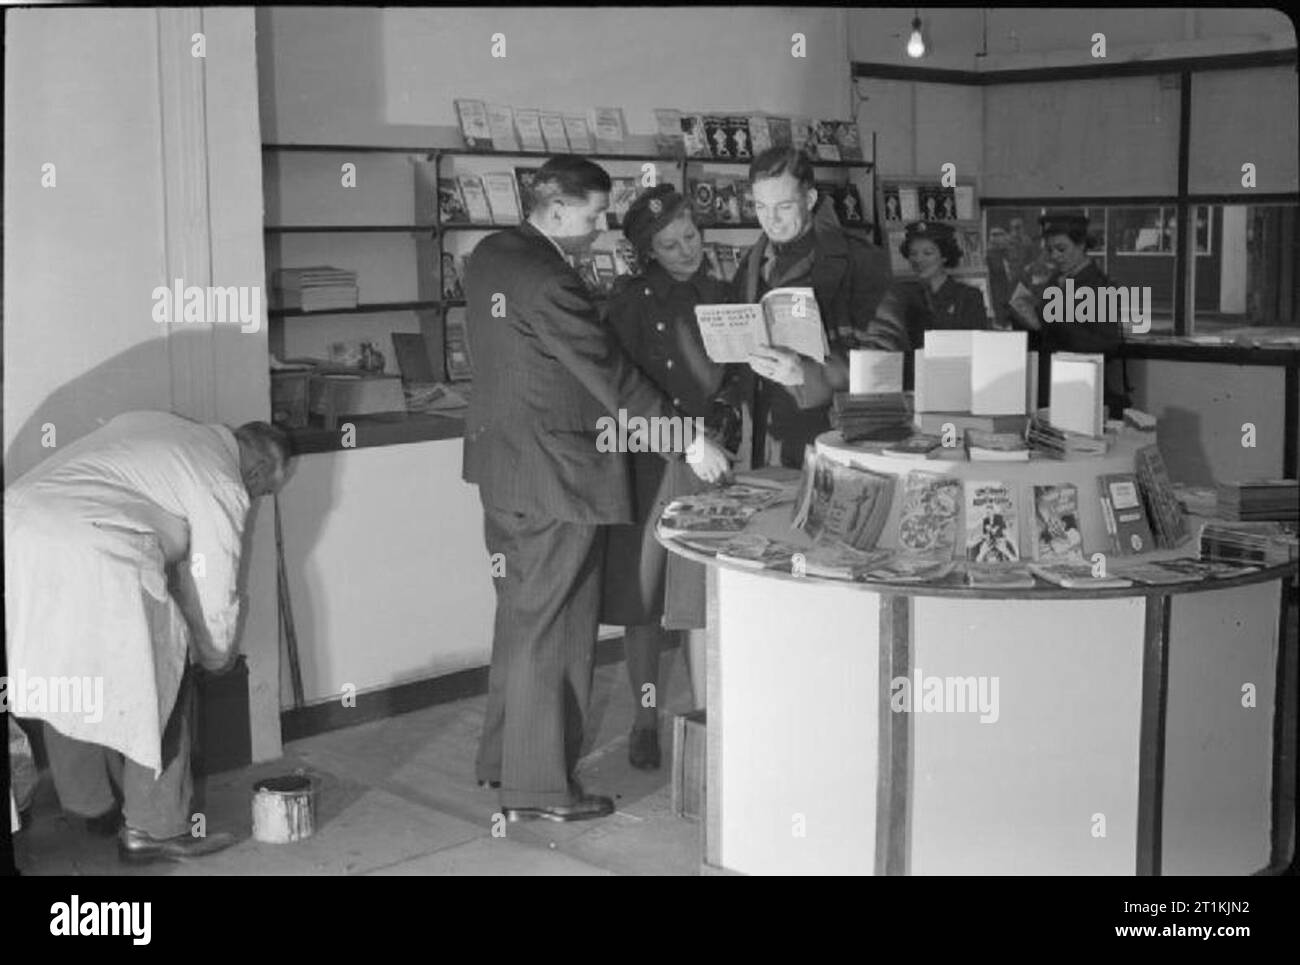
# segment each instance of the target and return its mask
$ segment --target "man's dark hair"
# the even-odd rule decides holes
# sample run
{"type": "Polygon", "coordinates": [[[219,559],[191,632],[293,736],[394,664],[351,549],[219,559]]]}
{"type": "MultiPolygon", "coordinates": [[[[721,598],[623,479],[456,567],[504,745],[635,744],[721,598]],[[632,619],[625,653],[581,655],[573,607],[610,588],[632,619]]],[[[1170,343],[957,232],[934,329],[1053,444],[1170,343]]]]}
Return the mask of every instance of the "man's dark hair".
{"type": "Polygon", "coordinates": [[[567,200],[585,202],[591,193],[609,193],[613,185],[607,172],[598,165],[582,157],[561,155],[549,158],[537,171],[531,189],[535,201],[539,206],[558,196],[567,200]]]}
{"type": "Polygon", "coordinates": [[[263,421],[252,421],[239,426],[235,431],[235,435],[238,440],[251,448],[263,458],[275,459],[282,465],[287,465],[292,455],[289,439],[284,431],[263,421]]]}
{"type": "Polygon", "coordinates": [[[786,174],[792,175],[798,182],[801,188],[810,189],[815,186],[815,173],[810,158],[803,152],[791,147],[779,146],[763,151],[752,160],[749,169],[749,179],[751,184],[763,179],[778,178],[786,174]]]}

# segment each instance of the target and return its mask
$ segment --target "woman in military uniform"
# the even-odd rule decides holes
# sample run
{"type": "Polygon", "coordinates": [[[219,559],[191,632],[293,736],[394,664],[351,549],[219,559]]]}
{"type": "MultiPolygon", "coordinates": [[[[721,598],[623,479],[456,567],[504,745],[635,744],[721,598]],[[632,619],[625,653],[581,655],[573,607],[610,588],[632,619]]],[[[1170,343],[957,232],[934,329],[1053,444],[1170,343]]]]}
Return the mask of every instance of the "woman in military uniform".
{"type": "MultiPolygon", "coordinates": [[[[706,355],[693,309],[697,305],[731,301],[727,284],[710,276],[704,262],[703,243],[693,219],[690,201],[668,184],[645,191],[631,206],[625,218],[624,235],[635,246],[642,272],[614,294],[609,307],[609,321],[621,345],[646,376],[664,390],[684,417],[703,418],[706,432],[732,453],[740,448],[741,402],[751,388],[748,366],[715,364],[706,355]]],[[[630,763],[646,770],[660,766],[657,710],[659,654],[681,630],[690,631],[691,673],[697,705],[703,705],[702,629],[705,625],[704,567],[666,552],[654,539],[654,524],[668,500],[707,488],[683,461],[668,462],[655,453],[631,453],[636,523],[608,527],[602,622],[624,626],[628,671],[637,710],[629,748],[630,763]]]]}
{"type": "MultiPolygon", "coordinates": [[[[1112,282],[1087,254],[1089,220],[1083,213],[1051,210],[1040,218],[1042,241],[1052,272],[1042,287],[1020,281],[1012,295],[1010,303],[1015,320],[1030,332],[1030,348],[1039,351],[1039,378],[1040,392],[1050,387],[1050,357],[1054,351],[1105,355],[1108,361],[1117,357],[1122,337],[1120,323],[1113,321],[1086,323],[1045,324],[1043,318],[1044,292],[1051,287],[1064,288],[1066,279],[1073,279],[1075,290],[1109,288],[1112,282]]],[[[1128,403],[1126,386],[1121,387],[1121,378],[1109,379],[1105,393],[1107,407],[1116,417],[1128,403]]]]}
{"type": "Polygon", "coordinates": [[[949,272],[960,262],[961,252],[952,227],[940,222],[922,221],[908,224],[900,249],[916,276],[893,283],[882,299],[861,343],[864,348],[904,352],[904,384],[910,388],[913,381],[913,350],[924,347],[924,332],[934,329],[989,329],[991,325],[982,294],[975,288],[957,281],[949,272]]]}

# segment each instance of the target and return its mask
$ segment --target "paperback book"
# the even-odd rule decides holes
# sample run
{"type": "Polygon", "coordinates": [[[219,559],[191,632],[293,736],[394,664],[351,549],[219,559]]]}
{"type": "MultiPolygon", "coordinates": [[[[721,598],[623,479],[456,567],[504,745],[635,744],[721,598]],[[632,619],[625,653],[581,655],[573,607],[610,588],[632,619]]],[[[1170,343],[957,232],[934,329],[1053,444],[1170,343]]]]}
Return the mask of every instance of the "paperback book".
{"type": "Polygon", "coordinates": [[[1006,563],[1019,561],[1018,512],[1014,494],[1006,482],[967,480],[965,484],[965,559],[978,563],[1006,563]]]}
{"type": "Polygon", "coordinates": [[[914,471],[908,474],[904,485],[903,500],[899,521],[898,544],[899,550],[909,554],[934,558],[951,559],[955,554],[959,536],[959,519],[962,506],[963,488],[959,478],[914,471]]]}
{"type": "Polygon", "coordinates": [[[686,152],[682,123],[683,119],[681,111],[673,109],[655,109],[654,114],[657,126],[655,138],[656,149],[659,154],[670,157],[684,156],[686,152]]]}
{"type": "Polygon", "coordinates": [[[756,304],[719,304],[695,306],[694,310],[707,354],[713,361],[721,364],[746,362],[755,349],[769,345],[787,348],[820,362],[828,356],[829,348],[813,289],[798,287],[772,289],[756,304]]]}
{"type": "Polygon", "coordinates": [[[1094,575],[1092,565],[1085,561],[1034,562],[1028,563],[1028,568],[1033,574],[1046,581],[1068,589],[1089,589],[1132,586],[1132,580],[1111,573],[1103,577],[1094,575]]]}
{"type": "Polygon", "coordinates": [[[573,153],[573,149],[569,143],[566,132],[565,117],[561,112],[551,111],[539,111],[539,121],[545,145],[545,150],[549,153],[554,154],[573,153]]]}
{"type": "Polygon", "coordinates": [[[454,102],[466,148],[470,150],[490,150],[492,146],[492,133],[486,104],[482,100],[466,99],[456,99],[454,102]]]}
{"type": "Polygon", "coordinates": [[[468,174],[458,176],[457,181],[471,223],[478,224],[492,224],[493,216],[483,181],[478,175],[468,174]]]}
{"type": "Polygon", "coordinates": [[[842,465],[814,456],[813,460],[806,460],[804,470],[807,482],[802,491],[803,502],[796,504],[795,526],[814,539],[832,538],[860,550],[874,549],[891,507],[895,481],[894,476],[842,465]]]}
{"type": "Polygon", "coordinates": [[[974,587],[1005,589],[1029,588],[1035,585],[1034,575],[1026,565],[989,564],[973,562],[966,565],[965,572],[967,585],[974,587]]]}
{"type": "Polygon", "coordinates": [[[515,121],[513,109],[508,106],[491,104],[487,108],[493,150],[503,152],[516,153],[521,149],[515,129],[515,121]]]}
{"type": "Polygon", "coordinates": [[[1074,484],[1061,483],[1050,485],[1036,485],[1032,487],[1035,511],[1034,526],[1033,559],[1042,562],[1054,562],[1084,559],[1081,531],[1079,523],[1077,488],[1074,484]]]}
{"type": "Polygon", "coordinates": [[[1097,477],[1104,522],[1111,541],[1111,550],[1119,555],[1131,555],[1149,552],[1155,547],[1150,528],[1139,492],[1136,477],[1132,474],[1108,474],[1097,477]]]}
{"type": "Polygon", "coordinates": [[[516,108],[515,113],[515,122],[520,144],[520,148],[524,151],[542,153],[548,149],[542,131],[541,125],[540,110],[533,108],[516,108]]]}

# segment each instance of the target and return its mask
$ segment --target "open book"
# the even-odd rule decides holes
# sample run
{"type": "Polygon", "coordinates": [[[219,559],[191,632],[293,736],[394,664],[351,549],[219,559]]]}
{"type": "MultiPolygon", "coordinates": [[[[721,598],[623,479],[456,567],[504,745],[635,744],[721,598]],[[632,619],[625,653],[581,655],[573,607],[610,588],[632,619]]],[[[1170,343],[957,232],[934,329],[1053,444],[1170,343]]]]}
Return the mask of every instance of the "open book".
{"type": "Polygon", "coordinates": [[[829,350],[819,309],[812,289],[805,287],[772,289],[756,304],[720,304],[695,306],[695,312],[707,354],[715,363],[744,363],[755,348],[766,346],[786,347],[820,362],[825,360],[829,350]]]}

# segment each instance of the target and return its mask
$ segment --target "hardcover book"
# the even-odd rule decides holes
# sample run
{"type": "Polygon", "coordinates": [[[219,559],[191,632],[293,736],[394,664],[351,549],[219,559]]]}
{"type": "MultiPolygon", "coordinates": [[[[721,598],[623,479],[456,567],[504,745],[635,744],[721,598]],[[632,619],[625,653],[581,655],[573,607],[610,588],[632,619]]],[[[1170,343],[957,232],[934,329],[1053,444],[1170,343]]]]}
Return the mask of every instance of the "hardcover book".
{"type": "Polygon", "coordinates": [[[691,157],[710,157],[711,153],[709,140],[704,117],[699,114],[688,114],[682,116],[681,122],[686,156],[691,157]]]}
{"type": "Polygon", "coordinates": [[[704,122],[705,135],[711,157],[718,159],[732,159],[729,141],[726,117],[721,115],[704,115],[704,122]]]}
{"type": "Polygon", "coordinates": [[[735,159],[742,160],[749,160],[753,155],[749,126],[749,118],[745,116],[729,116],[726,121],[730,156],[735,159]]]}
{"type": "Polygon", "coordinates": [[[471,222],[475,224],[492,224],[492,211],[489,204],[483,181],[478,175],[466,174],[457,177],[457,181],[471,222]]]}
{"type": "Polygon", "coordinates": [[[554,154],[573,153],[574,149],[570,146],[567,136],[564,115],[559,112],[543,110],[539,112],[539,119],[546,152],[554,154]]]}
{"type": "Polygon", "coordinates": [[[619,153],[624,150],[627,137],[626,125],[622,109],[615,107],[597,107],[591,111],[591,127],[594,133],[597,151],[601,153],[619,153]]]}
{"type": "Polygon", "coordinates": [[[590,131],[585,113],[581,112],[565,112],[563,116],[564,128],[568,142],[573,153],[586,154],[593,153],[595,145],[590,131]]]}
{"type": "Polygon", "coordinates": [[[655,142],[657,151],[662,155],[672,157],[684,156],[686,152],[682,123],[682,112],[674,109],[655,109],[654,113],[657,126],[655,142]]]}
{"type": "Polygon", "coordinates": [[[515,178],[513,172],[492,172],[483,174],[481,178],[491,212],[491,221],[496,224],[517,224],[522,220],[515,178]]]}
{"type": "Polygon", "coordinates": [[[497,151],[515,153],[521,149],[515,130],[514,113],[512,107],[492,104],[487,107],[489,124],[493,149],[497,151]]]}
{"type": "Polygon", "coordinates": [[[792,128],[791,119],[787,117],[769,116],[767,122],[772,147],[786,147],[792,145],[792,128]]]}
{"type": "Polygon", "coordinates": [[[1032,487],[1035,511],[1034,526],[1033,559],[1043,562],[1083,559],[1083,546],[1078,514],[1077,486],[1067,483],[1051,485],[1036,485],[1032,487]]]}
{"type": "Polygon", "coordinates": [[[773,146],[768,119],[765,115],[757,113],[749,116],[748,121],[750,148],[754,157],[773,146]]]}
{"type": "Polygon", "coordinates": [[[455,104],[465,145],[469,150],[490,150],[492,146],[492,133],[486,105],[483,101],[471,99],[455,99],[455,104]]]}
{"type": "Polygon", "coordinates": [[[1020,559],[1018,539],[1018,511],[1014,494],[1008,485],[999,481],[966,480],[965,485],[965,523],[966,527],[965,554],[967,560],[979,563],[999,563],[1016,562],[1020,559]]]}
{"type": "Polygon", "coordinates": [[[515,113],[515,122],[521,149],[525,151],[543,153],[548,149],[542,131],[541,125],[540,110],[533,108],[516,108],[515,113]]]}
{"type": "Polygon", "coordinates": [[[1136,479],[1133,474],[1104,474],[1097,478],[1105,525],[1111,540],[1111,548],[1118,555],[1130,555],[1148,552],[1155,547],[1136,479]]]}
{"type": "Polygon", "coordinates": [[[914,471],[908,474],[905,483],[899,523],[898,546],[900,550],[912,554],[951,560],[957,547],[963,488],[960,480],[954,477],[914,471]]]}

